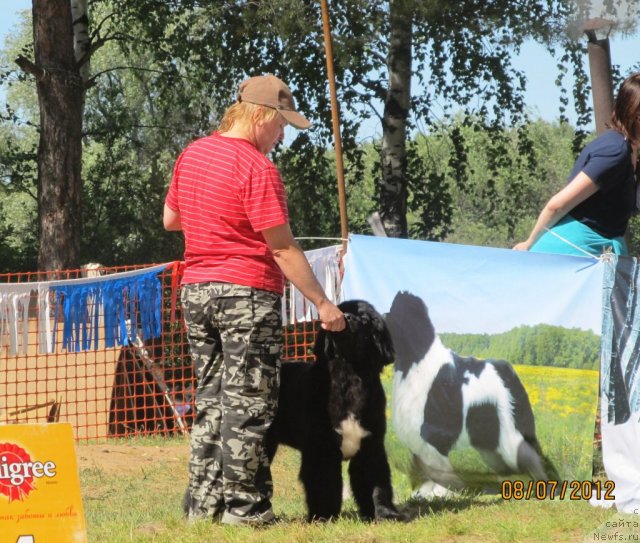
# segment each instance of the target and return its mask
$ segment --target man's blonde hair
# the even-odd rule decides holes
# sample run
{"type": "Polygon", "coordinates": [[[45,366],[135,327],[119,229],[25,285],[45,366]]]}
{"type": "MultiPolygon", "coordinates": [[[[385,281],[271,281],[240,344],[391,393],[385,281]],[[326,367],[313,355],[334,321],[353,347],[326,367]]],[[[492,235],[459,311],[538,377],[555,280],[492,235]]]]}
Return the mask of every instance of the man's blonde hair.
{"type": "Polygon", "coordinates": [[[218,132],[225,132],[231,129],[233,125],[238,125],[248,127],[255,121],[269,122],[278,116],[279,112],[274,108],[254,104],[247,102],[236,102],[227,109],[218,127],[218,132]]]}

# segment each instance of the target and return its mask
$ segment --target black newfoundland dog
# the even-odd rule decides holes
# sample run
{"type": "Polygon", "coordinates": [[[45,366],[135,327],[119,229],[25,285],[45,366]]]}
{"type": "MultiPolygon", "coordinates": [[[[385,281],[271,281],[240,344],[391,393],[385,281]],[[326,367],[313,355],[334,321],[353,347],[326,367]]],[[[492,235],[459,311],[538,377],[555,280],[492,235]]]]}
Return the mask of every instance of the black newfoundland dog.
{"type": "Polygon", "coordinates": [[[348,459],[350,485],[361,516],[365,520],[404,519],[392,502],[391,475],[384,444],[386,428],[386,400],[380,377],[383,367],[393,361],[394,355],[390,334],[382,317],[368,302],[357,300],[343,302],[339,306],[346,316],[347,328],[341,332],[319,331],[315,344],[315,361],[311,363],[296,362],[284,363],[282,367],[278,412],[267,436],[267,450],[270,460],[274,457],[279,443],[285,444],[301,451],[300,479],[304,487],[309,520],[327,520],[337,517],[341,512],[343,484],[341,462],[348,459]]]}

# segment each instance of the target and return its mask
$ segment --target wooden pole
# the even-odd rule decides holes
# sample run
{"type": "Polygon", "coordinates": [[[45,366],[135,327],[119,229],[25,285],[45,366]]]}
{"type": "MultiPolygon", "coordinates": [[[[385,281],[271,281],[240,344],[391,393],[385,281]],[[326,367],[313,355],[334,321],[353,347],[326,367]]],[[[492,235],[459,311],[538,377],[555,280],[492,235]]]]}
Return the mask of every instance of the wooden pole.
{"type": "Polygon", "coordinates": [[[336,160],[341,228],[342,248],[342,255],[346,253],[348,231],[344,174],[339,114],[336,90],[332,48],[331,41],[331,33],[327,0],[320,0],[321,2],[327,69],[331,100],[332,119],[336,160]]]}

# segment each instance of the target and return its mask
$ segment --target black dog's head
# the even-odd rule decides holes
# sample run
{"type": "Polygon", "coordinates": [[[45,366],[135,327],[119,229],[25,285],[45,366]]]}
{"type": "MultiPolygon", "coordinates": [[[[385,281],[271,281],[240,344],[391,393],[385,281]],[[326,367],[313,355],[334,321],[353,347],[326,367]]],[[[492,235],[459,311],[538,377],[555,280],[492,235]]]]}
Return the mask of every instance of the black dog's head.
{"type": "Polygon", "coordinates": [[[338,306],[344,314],[347,325],[344,331],[338,332],[328,332],[322,329],[318,333],[315,344],[314,352],[317,360],[323,358],[327,360],[338,358],[346,360],[357,369],[368,370],[374,369],[378,373],[388,364],[394,361],[394,351],[390,333],[384,320],[370,303],[360,300],[351,300],[343,302],[338,306]]]}

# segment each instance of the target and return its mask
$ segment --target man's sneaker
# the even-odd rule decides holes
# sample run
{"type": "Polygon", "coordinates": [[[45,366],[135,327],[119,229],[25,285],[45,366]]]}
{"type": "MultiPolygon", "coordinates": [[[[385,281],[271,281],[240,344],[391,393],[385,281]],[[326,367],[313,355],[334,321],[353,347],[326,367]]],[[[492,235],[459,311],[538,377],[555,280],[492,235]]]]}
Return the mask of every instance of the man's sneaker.
{"type": "Polygon", "coordinates": [[[237,516],[225,511],[220,522],[223,524],[241,526],[241,525],[248,526],[266,526],[271,525],[277,522],[277,518],[271,509],[264,512],[247,516],[237,516]]]}

